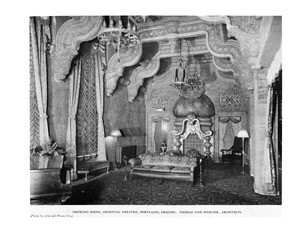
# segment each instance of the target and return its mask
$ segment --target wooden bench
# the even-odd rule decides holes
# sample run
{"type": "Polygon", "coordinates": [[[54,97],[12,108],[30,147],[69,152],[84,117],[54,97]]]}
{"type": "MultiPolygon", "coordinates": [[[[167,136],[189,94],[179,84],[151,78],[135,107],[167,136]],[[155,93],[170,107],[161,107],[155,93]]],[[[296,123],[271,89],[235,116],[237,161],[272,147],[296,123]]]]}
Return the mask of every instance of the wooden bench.
{"type": "Polygon", "coordinates": [[[78,164],[77,170],[77,174],[83,174],[85,175],[85,179],[87,182],[88,178],[88,175],[94,172],[103,170],[104,168],[106,171],[106,173],[109,173],[109,161],[95,161],[94,158],[98,155],[96,154],[90,154],[92,155],[88,155],[78,156],[79,163],[78,164]]]}

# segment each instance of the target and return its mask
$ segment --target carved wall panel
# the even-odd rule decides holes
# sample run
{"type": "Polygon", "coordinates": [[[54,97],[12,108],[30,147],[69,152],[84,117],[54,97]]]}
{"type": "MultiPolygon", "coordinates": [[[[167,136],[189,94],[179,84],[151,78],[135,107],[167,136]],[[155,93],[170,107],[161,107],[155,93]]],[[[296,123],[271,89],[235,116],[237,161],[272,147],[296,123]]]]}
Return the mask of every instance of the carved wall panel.
{"type": "Polygon", "coordinates": [[[241,111],[246,111],[247,109],[247,104],[249,97],[249,93],[247,93],[239,87],[237,86],[232,86],[234,87],[230,87],[225,91],[219,95],[219,111],[225,111],[229,112],[230,111],[234,112],[241,111]]]}
{"type": "Polygon", "coordinates": [[[226,107],[239,108],[241,105],[241,95],[240,93],[236,93],[232,92],[234,93],[225,93],[220,95],[220,107],[226,107]]]}

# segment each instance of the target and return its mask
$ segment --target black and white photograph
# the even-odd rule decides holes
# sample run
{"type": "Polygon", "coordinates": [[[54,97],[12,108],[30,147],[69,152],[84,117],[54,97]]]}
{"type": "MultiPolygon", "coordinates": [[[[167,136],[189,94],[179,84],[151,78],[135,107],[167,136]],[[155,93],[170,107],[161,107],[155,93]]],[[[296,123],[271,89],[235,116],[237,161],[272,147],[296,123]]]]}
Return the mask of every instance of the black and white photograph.
{"type": "Polygon", "coordinates": [[[1,214],[3,221],[2,232],[10,236],[132,236],[240,236],[247,237],[296,235],[299,204],[298,176],[299,172],[298,143],[299,128],[298,103],[299,88],[298,71],[299,39],[297,6],[287,1],[218,1],[163,1],[159,0],[145,1],[132,0],[120,1],[73,0],[57,1],[28,0],[3,4],[3,14],[1,14],[2,90],[1,142],[2,160],[1,214]],[[285,79],[283,84],[283,62],[285,79]]]}
{"type": "Polygon", "coordinates": [[[110,15],[106,16],[30,16],[30,56],[30,205],[281,205],[282,183],[282,58],[281,54],[282,16],[231,16],[110,15]]]}

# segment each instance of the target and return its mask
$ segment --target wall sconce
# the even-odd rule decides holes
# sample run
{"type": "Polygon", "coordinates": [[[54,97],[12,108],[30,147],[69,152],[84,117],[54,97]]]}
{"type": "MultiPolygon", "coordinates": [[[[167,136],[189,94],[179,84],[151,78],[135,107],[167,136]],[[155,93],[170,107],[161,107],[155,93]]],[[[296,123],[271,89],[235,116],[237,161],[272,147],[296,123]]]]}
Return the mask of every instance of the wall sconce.
{"type": "Polygon", "coordinates": [[[244,153],[245,155],[244,144],[245,138],[249,138],[249,135],[247,131],[245,130],[240,130],[237,136],[238,137],[242,138],[242,174],[244,174],[244,153]]]}

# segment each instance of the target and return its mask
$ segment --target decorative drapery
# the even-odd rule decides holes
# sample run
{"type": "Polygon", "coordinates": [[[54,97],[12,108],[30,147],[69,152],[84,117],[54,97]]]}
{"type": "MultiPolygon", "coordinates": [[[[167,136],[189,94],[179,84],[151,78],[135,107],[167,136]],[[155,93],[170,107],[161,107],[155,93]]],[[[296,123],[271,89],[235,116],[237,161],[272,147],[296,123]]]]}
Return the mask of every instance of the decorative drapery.
{"type": "Polygon", "coordinates": [[[46,22],[41,19],[37,17],[30,17],[30,35],[32,51],[33,72],[36,92],[36,96],[39,114],[39,141],[41,145],[49,141],[49,136],[47,116],[47,71],[46,48],[47,37],[46,35],[50,36],[50,30],[49,26],[46,22]]]}
{"type": "Polygon", "coordinates": [[[272,132],[272,126],[270,118],[270,113],[274,113],[271,111],[274,110],[270,107],[272,103],[271,101],[273,100],[272,91],[271,87],[269,85],[268,92],[266,112],[266,124],[265,137],[263,141],[264,143],[264,147],[260,157],[255,164],[254,181],[254,191],[262,195],[276,195],[275,177],[275,169],[274,164],[275,164],[273,156],[273,148],[271,136],[272,132]]]}
{"type": "Polygon", "coordinates": [[[97,100],[96,90],[95,71],[95,63],[94,50],[91,43],[85,43],[81,45],[81,50],[80,54],[81,60],[81,76],[79,94],[79,98],[76,119],[76,142],[77,156],[79,156],[97,153],[98,135],[98,123],[97,100]]]}
{"type": "Polygon", "coordinates": [[[67,158],[71,160],[74,167],[74,171],[76,171],[77,163],[76,164],[77,160],[76,161],[77,156],[76,141],[76,118],[78,105],[79,95],[80,84],[81,74],[81,60],[79,57],[75,62],[75,63],[69,76],[70,83],[69,96],[69,111],[67,132],[66,145],[66,150],[67,158]]]}
{"type": "Polygon", "coordinates": [[[97,154],[98,152],[97,160],[102,161],[108,160],[107,159],[106,155],[105,140],[104,128],[103,119],[104,99],[104,73],[103,66],[104,66],[101,61],[101,57],[99,52],[98,51],[95,55],[95,70],[96,90],[97,103],[98,119],[98,135],[97,154]]]}
{"type": "Polygon", "coordinates": [[[276,184],[277,175],[276,172],[276,166],[273,143],[272,139],[273,131],[274,102],[274,96],[273,88],[274,84],[273,83],[280,71],[282,67],[281,45],[269,69],[266,77],[268,84],[267,100],[266,109],[267,110],[266,117],[266,127],[264,143],[264,151],[262,155],[259,160],[255,163],[254,180],[254,192],[264,195],[277,195],[276,184]]]}
{"type": "Polygon", "coordinates": [[[40,145],[39,132],[39,111],[37,103],[37,99],[35,81],[34,71],[33,60],[33,55],[31,41],[31,32],[30,35],[30,149],[34,148],[39,145],[40,145]]]}
{"type": "Polygon", "coordinates": [[[274,94],[273,85],[270,85],[268,89],[268,104],[269,108],[267,109],[269,110],[268,117],[267,133],[267,137],[266,139],[269,150],[267,156],[269,160],[269,167],[267,166],[268,167],[270,171],[268,171],[269,175],[266,175],[267,179],[266,182],[272,184],[272,188],[276,194],[276,178],[275,163],[275,159],[273,143],[272,137],[273,135],[274,113],[274,94]]]}
{"type": "Polygon", "coordinates": [[[230,143],[230,144],[225,145],[224,140],[226,136],[227,133],[229,132],[233,133],[233,137],[236,136],[241,128],[241,117],[239,116],[221,116],[223,117],[219,117],[219,150],[224,149],[229,149],[233,144],[234,139],[232,138],[229,139],[230,143]]]}
{"type": "Polygon", "coordinates": [[[227,123],[224,123],[220,122],[219,125],[219,151],[221,151],[221,149],[225,149],[224,142],[223,143],[223,138],[224,138],[227,125],[227,123]]]}
{"type": "Polygon", "coordinates": [[[237,136],[239,132],[241,129],[241,121],[237,122],[236,123],[232,122],[232,128],[234,132],[234,136],[237,136]]]}
{"type": "Polygon", "coordinates": [[[223,116],[219,118],[219,120],[221,123],[225,123],[229,122],[229,120],[233,122],[234,123],[239,123],[241,121],[241,117],[239,116],[223,116]]]}
{"type": "Polygon", "coordinates": [[[226,124],[226,128],[225,133],[223,139],[223,141],[225,149],[230,149],[232,146],[234,142],[234,138],[235,136],[231,120],[226,124]]]}

